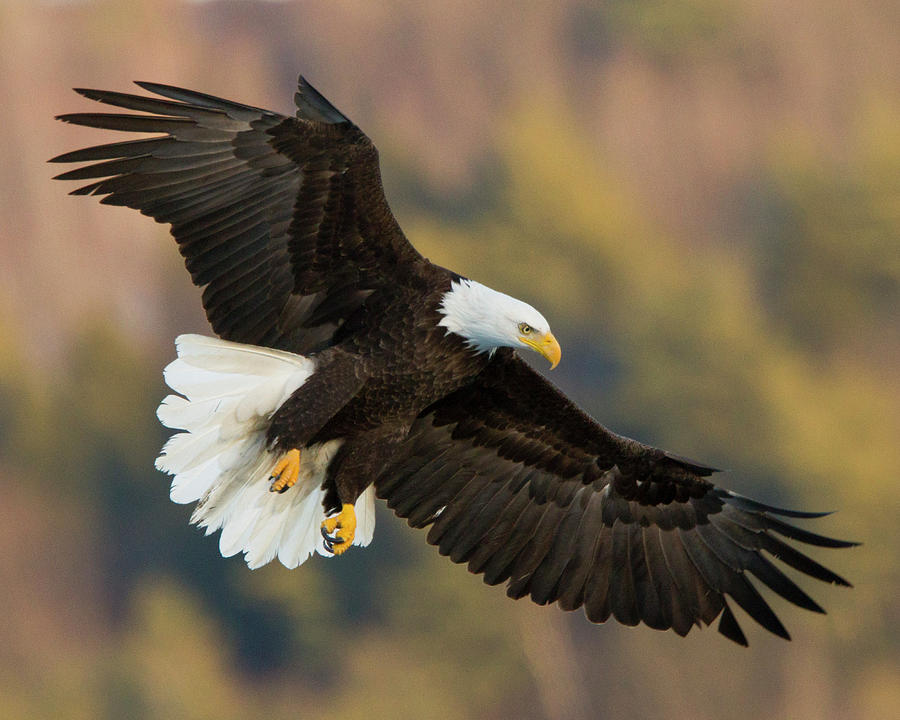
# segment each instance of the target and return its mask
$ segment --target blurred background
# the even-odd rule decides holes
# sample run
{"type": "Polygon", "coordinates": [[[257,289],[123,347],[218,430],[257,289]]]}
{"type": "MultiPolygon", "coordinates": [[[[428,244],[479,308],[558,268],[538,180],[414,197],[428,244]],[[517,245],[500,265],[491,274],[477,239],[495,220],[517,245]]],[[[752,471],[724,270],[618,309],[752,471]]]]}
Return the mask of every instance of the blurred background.
{"type": "Polygon", "coordinates": [[[553,3],[413,0],[301,2],[138,0],[2,0],[0,14],[0,574],[0,718],[565,718],[889,718],[900,704],[900,12],[894,0],[557,0],[553,3]],[[721,484],[770,503],[840,513],[807,526],[818,532],[865,542],[861,548],[812,554],[856,584],[853,590],[802,582],[830,614],[816,616],[772,599],[795,640],[779,641],[741,615],[751,646],[742,650],[707,628],[688,636],[588,623],[583,616],[512,601],[445,559],[385,509],[371,548],[288,571],[276,564],[252,572],[187,523],[191,509],[168,501],[168,480],[152,466],[165,435],[154,416],[176,333],[207,331],[199,300],[166,229],[137,213],[67,196],[48,157],[121,137],[55,122],[55,114],[98,109],[69,90],[74,86],[122,90],[143,79],[185,86],[290,114],[299,71],[366,131],[380,148],[388,197],[409,238],[432,260],[534,303],[549,317],[565,353],[553,381],[614,430],[729,469],[721,484]]]}

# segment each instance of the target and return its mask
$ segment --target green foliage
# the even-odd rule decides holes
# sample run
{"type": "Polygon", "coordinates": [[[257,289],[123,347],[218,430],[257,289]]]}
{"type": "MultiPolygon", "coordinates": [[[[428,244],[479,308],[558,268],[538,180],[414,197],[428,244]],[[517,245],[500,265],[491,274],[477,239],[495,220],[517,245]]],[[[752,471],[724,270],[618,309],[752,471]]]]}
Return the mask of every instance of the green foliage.
{"type": "Polygon", "coordinates": [[[895,321],[900,303],[900,136],[900,110],[881,104],[865,112],[851,159],[828,161],[802,132],[791,133],[779,142],[772,156],[767,215],[772,222],[759,228],[763,232],[760,273],[768,306],[775,319],[783,323],[797,341],[815,350],[828,351],[851,345],[859,347],[899,340],[900,328],[895,321]]]}
{"type": "Polygon", "coordinates": [[[656,59],[663,62],[681,61],[699,52],[708,52],[728,39],[728,34],[734,32],[735,19],[740,11],[737,5],[720,0],[612,0],[607,6],[613,35],[625,34],[633,43],[656,59]]]}

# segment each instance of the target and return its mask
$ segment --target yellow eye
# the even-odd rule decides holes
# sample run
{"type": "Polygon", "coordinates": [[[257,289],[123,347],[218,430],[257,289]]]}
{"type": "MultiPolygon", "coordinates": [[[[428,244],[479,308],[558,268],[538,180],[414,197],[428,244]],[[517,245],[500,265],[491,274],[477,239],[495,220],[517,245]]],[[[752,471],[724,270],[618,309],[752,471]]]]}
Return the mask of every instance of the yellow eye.
{"type": "Polygon", "coordinates": [[[526,335],[530,334],[534,329],[526,323],[520,323],[518,327],[519,330],[522,335],[526,335]]]}

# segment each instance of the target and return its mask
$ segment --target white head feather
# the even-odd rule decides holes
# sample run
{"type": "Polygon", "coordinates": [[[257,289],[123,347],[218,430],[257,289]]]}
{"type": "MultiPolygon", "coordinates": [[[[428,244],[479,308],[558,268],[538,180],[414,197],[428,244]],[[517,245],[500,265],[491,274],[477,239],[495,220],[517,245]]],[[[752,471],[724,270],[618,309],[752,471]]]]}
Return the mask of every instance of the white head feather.
{"type": "Polygon", "coordinates": [[[528,328],[528,333],[542,338],[550,333],[549,324],[542,314],[528,304],[469,279],[461,279],[452,283],[451,290],[444,294],[440,311],[444,315],[439,324],[451,332],[463,337],[471,348],[479,352],[492,352],[499,347],[523,348],[529,345],[522,341],[523,328],[528,328]]]}

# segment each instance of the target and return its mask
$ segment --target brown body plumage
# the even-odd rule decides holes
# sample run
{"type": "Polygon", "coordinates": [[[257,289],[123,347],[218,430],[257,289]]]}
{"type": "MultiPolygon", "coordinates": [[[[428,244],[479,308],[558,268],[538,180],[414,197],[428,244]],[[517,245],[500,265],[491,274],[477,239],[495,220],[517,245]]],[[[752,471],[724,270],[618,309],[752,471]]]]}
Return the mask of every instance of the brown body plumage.
{"type": "Polygon", "coordinates": [[[267,432],[270,443],[285,450],[340,438],[344,443],[328,470],[329,509],[338,509],[342,503],[352,503],[380,473],[423,409],[472,382],[486,366],[490,359],[469,349],[462,338],[439,326],[441,298],[450,290],[453,273],[423,262],[422,272],[411,285],[398,285],[371,296],[336,335],[334,345],[315,355],[322,368],[278,409],[267,432]]]}

